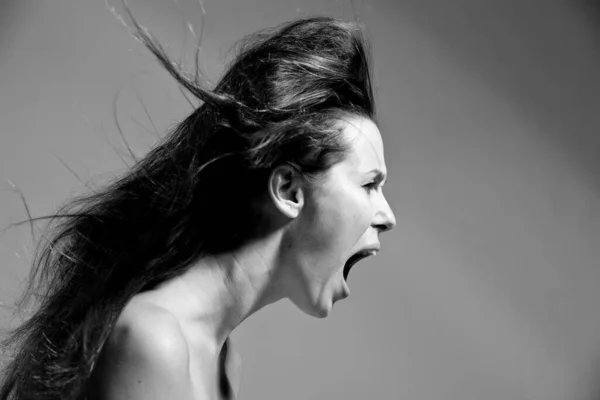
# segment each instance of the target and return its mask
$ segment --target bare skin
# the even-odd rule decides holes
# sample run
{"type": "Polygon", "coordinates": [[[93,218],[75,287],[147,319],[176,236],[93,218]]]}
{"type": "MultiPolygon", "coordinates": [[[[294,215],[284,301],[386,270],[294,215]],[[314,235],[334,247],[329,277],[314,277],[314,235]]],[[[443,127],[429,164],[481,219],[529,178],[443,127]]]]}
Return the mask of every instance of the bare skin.
{"type": "Polygon", "coordinates": [[[232,252],[204,258],[185,272],[153,290],[136,295],[122,312],[103,350],[92,377],[93,398],[101,400],[140,399],[222,400],[235,397],[239,389],[241,362],[238,355],[230,347],[226,358],[219,356],[232,331],[249,316],[263,307],[287,297],[307,314],[319,317],[327,316],[334,303],[348,296],[350,292],[343,274],[344,266],[349,257],[359,251],[368,250],[373,253],[379,249],[379,234],[393,228],[396,220],[381,190],[385,180],[386,170],[380,133],[373,121],[362,118],[355,118],[343,124],[343,133],[351,148],[347,158],[330,169],[316,185],[309,185],[289,166],[278,167],[271,174],[268,188],[270,201],[265,206],[265,213],[271,217],[273,230],[232,252]],[[227,397],[221,388],[225,376],[233,392],[227,397]]]}
{"type": "Polygon", "coordinates": [[[163,307],[154,304],[153,294],[148,292],[137,296],[131,301],[121,315],[108,340],[93,375],[91,395],[93,399],[236,399],[241,381],[241,359],[227,340],[227,357],[220,357],[222,348],[215,348],[207,338],[190,336],[175,316],[163,307]]]}

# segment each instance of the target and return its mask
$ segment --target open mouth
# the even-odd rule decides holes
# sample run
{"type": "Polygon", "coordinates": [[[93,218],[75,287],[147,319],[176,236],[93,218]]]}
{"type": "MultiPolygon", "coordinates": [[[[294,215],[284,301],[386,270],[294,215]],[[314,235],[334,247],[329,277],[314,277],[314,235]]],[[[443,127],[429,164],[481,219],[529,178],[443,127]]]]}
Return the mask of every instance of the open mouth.
{"type": "Polygon", "coordinates": [[[344,280],[347,280],[349,273],[351,268],[360,261],[370,256],[372,256],[376,254],[376,250],[363,250],[356,253],[349,258],[345,265],[343,270],[343,274],[344,280]]]}

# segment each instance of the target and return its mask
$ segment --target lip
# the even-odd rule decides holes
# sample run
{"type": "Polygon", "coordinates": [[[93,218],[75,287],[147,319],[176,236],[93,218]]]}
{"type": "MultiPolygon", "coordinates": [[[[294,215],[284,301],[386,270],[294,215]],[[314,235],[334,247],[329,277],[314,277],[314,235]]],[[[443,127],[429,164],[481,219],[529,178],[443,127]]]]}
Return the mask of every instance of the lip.
{"type": "Polygon", "coordinates": [[[359,251],[364,252],[372,252],[376,253],[380,251],[381,247],[380,244],[375,244],[377,245],[368,246],[359,251]]]}
{"type": "Polygon", "coordinates": [[[369,255],[374,256],[380,251],[381,247],[380,243],[376,243],[371,245],[365,245],[367,246],[361,248],[352,254],[354,255],[358,253],[372,253],[369,255]]]}

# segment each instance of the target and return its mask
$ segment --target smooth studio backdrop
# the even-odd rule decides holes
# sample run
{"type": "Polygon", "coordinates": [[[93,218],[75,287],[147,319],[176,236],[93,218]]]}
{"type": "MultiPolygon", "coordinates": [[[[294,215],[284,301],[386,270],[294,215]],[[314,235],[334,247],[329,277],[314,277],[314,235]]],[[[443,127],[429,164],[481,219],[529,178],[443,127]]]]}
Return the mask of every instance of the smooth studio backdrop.
{"type": "MultiPolygon", "coordinates": [[[[595,1],[493,0],[370,0],[342,1],[258,0],[205,0],[206,15],[200,67],[213,82],[218,78],[233,43],[245,34],[301,16],[323,13],[349,19],[359,16],[372,40],[380,126],[384,137],[389,176],[385,191],[398,221],[397,229],[382,236],[383,250],[378,257],[357,265],[350,276],[351,298],[335,305],[330,317],[322,321],[305,316],[286,301],[267,308],[246,321],[232,336],[245,360],[241,399],[278,399],[543,400],[600,399],[600,109],[600,13],[595,1]]],[[[140,44],[133,40],[102,0],[1,0],[0,5],[0,228],[27,217],[16,188],[24,194],[33,216],[47,214],[89,184],[98,185],[121,173],[131,158],[116,127],[115,116],[134,152],[142,156],[168,128],[191,110],[181,93],[140,44]]],[[[193,46],[185,24],[200,32],[201,5],[190,0],[129,0],[138,18],[165,44],[174,57],[193,46]]],[[[28,270],[32,250],[30,229],[23,225],[0,236],[0,301],[9,306],[18,294],[28,270]]],[[[13,323],[8,310],[2,310],[0,322],[3,328],[13,323]]]]}

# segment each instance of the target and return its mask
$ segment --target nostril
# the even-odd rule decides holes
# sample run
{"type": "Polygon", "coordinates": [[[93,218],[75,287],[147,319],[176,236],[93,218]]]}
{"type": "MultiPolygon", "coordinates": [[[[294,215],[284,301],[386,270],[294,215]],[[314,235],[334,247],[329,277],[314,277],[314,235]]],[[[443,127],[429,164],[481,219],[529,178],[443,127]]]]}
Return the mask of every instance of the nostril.
{"type": "Polygon", "coordinates": [[[375,228],[381,233],[388,231],[392,228],[392,225],[390,224],[377,224],[376,223],[375,228]]]}

